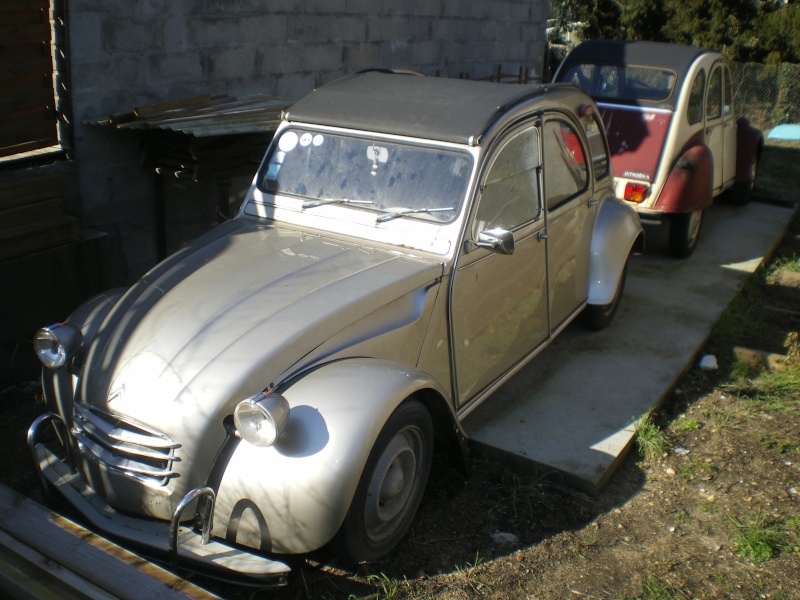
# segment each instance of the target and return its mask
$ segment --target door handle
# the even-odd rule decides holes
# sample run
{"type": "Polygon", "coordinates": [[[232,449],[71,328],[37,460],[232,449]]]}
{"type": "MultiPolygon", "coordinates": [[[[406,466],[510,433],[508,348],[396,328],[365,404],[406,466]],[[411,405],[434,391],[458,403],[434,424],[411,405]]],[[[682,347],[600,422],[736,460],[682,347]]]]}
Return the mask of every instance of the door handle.
{"type": "Polygon", "coordinates": [[[541,241],[542,240],[546,240],[550,237],[548,235],[544,230],[540,230],[537,234],[537,239],[541,241]]]}
{"type": "Polygon", "coordinates": [[[599,204],[599,200],[592,198],[593,199],[589,199],[587,203],[588,207],[593,207],[599,204]]]}

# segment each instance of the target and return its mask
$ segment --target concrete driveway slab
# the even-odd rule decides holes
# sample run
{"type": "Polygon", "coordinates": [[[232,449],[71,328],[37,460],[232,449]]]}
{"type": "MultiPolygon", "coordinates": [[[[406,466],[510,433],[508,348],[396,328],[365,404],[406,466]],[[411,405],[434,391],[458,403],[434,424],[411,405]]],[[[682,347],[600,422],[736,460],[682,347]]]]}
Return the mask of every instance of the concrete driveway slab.
{"type": "Polygon", "coordinates": [[[770,256],[784,234],[795,209],[752,201],[745,208],[719,204],[706,211],[701,239],[693,256],[683,261],[667,256],[667,225],[647,228],[647,252],[631,259],[625,292],[614,323],[605,332],[590,332],[573,323],[548,348],[465,419],[464,424],[473,444],[506,460],[561,473],[568,483],[594,494],[605,484],[632,444],[636,422],[661,403],[688,369],[693,367],[714,322],[742,286],[747,277],[770,256]]]}

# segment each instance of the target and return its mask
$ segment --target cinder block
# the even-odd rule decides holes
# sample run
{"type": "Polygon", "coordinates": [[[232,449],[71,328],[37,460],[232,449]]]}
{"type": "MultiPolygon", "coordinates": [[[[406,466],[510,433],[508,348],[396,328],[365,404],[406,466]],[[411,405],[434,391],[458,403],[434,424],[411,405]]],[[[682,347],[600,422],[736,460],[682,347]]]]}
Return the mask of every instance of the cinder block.
{"type": "Polygon", "coordinates": [[[287,15],[262,15],[242,17],[239,22],[239,42],[246,44],[258,44],[278,42],[283,42],[287,40],[287,15]]]}

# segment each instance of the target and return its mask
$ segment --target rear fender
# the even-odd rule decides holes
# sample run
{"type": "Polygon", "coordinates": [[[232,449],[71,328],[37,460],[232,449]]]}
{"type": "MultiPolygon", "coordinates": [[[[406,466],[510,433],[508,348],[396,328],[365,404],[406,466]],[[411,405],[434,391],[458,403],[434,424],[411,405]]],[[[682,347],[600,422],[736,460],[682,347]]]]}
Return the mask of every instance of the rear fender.
{"type": "Polygon", "coordinates": [[[713,155],[706,145],[696,145],[687,149],[676,162],[672,168],[664,186],[655,205],[656,209],[664,213],[686,213],[707,208],[713,203],[713,155]]]}
{"type": "Polygon", "coordinates": [[[746,118],[740,117],[737,121],[737,135],[736,168],[735,183],[745,183],[749,182],[754,171],[754,167],[758,164],[764,143],[763,135],[761,131],[756,128],[751,126],[746,118]]]}
{"type": "Polygon", "coordinates": [[[644,249],[644,232],[638,216],[630,206],[615,199],[606,199],[601,206],[593,234],[591,245],[588,303],[602,306],[610,303],[613,299],[628,256],[632,253],[641,253],[644,249]]]}
{"type": "MultiPolygon", "coordinates": [[[[332,539],[340,527],[348,510],[370,451],[384,423],[401,402],[414,394],[429,403],[446,404],[444,391],[434,379],[423,372],[392,362],[363,358],[342,360],[324,365],[303,375],[277,390],[286,398],[291,407],[287,429],[274,446],[260,449],[244,441],[238,442],[224,471],[219,488],[214,516],[213,535],[263,551],[281,553],[304,553],[320,548],[332,539]]],[[[440,405],[432,413],[443,410],[440,405]]]]}

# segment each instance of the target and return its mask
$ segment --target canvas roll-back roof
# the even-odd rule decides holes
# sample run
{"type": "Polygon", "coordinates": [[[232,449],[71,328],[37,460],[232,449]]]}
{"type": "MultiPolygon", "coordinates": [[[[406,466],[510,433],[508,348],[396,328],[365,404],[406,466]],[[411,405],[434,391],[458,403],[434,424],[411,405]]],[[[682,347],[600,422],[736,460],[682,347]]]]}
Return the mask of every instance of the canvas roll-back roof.
{"type": "Polygon", "coordinates": [[[339,79],[317,89],[293,105],[285,118],[290,121],[349,128],[459,143],[476,143],[492,124],[511,107],[525,100],[542,94],[545,89],[543,85],[495,83],[377,71],[366,71],[339,79]]]}
{"type": "Polygon", "coordinates": [[[571,66],[576,64],[615,65],[627,65],[668,69],[675,72],[679,82],[683,81],[693,62],[701,55],[710,51],[704,48],[659,42],[635,41],[592,40],[581,43],[568,54],[563,63],[559,68],[558,77],[563,76],[571,66]]]}

